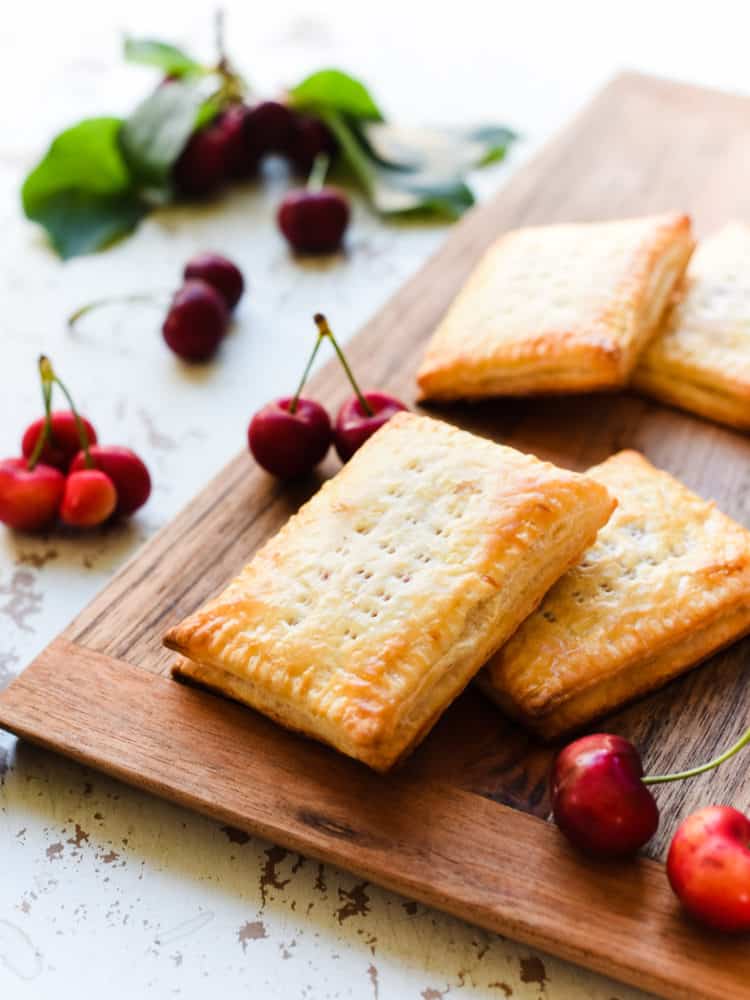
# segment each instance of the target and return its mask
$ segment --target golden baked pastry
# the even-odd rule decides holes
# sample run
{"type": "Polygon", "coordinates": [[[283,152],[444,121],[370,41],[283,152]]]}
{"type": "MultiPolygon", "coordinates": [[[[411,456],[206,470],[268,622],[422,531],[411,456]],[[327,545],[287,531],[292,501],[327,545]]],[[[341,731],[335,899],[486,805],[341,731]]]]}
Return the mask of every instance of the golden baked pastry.
{"type": "Polygon", "coordinates": [[[636,452],[624,450],[586,473],[609,488],[618,500],[617,510],[579,563],[550,590],[536,612],[526,620],[480,675],[480,686],[509,713],[548,740],[580,726],[661,685],[750,630],[750,533],[663,471],[657,470],[636,452]]]}
{"type": "Polygon", "coordinates": [[[252,706],[286,726],[321,740],[379,770],[386,770],[418,743],[487,659],[535,607],[549,587],[592,541],[616,503],[601,484],[426,417],[404,412],[395,416],[263,547],[224,592],[168,632],[164,643],[190,659],[177,665],[175,674],[201,682],[252,706]]]}
{"type": "Polygon", "coordinates": [[[666,215],[621,221],[537,227],[507,232],[485,254],[434,333],[416,378],[423,398],[441,400],[541,393],[562,393],[618,388],[627,382],[639,354],[656,327],[684,271],[693,248],[690,219],[683,215],[666,215]]]}
{"type": "Polygon", "coordinates": [[[740,429],[750,430],[750,226],[736,222],[729,224],[699,246],[688,268],[685,295],[672,311],[664,328],[649,345],[639,360],[632,379],[635,387],[668,403],[740,429]]]}

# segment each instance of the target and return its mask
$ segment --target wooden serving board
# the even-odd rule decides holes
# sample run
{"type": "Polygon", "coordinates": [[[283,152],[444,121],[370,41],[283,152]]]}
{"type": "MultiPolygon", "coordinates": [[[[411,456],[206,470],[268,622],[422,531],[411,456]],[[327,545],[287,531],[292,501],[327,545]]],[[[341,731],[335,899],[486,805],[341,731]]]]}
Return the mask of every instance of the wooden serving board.
{"type": "MultiPolygon", "coordinates": [[[[125,567],[67,630],[0,697],[0,724],[21,736],[95,766],[123,780],[305,853],[332,862],[415,899],[667,997],[725,999],[746,995],[750,966],[748,943],[709,935],[683,917],[668,887],[660,858],[677,821],[700,804],[727,802],[750,810],[750,787],[743,759],[698,780],[658,788],[664,823],[647,859],[615,864],[591,863],[570,850],[549,822],[546,777],[552,751],[535,743],[472,689],[455,703],[415,755],[395,774],[383,778],[317,744],[288,733],[250,710],[169,679],[170,654],[160,646],[163,631],[219,589],[314,490],[319,481],[284,488],[260,472],[243,453],[125,567]]],[[[350,346],[355,369],[367,372],[368,382],[412,400],[414,371],[425,341],[484,248],[502,231],[522,224],[601,219],[688,209],[701,235],[732,217],[750,219],[750,101],[629,73],[617,79],[489,204],[469,214],[430,261],[362,331],[350,346]]],[[[632,395],[485,403],[439,409],[445,419],[572,468],[583,469],[625,446],[638,449],[735,517],[750,525],[750,439],[632,395]]],[[[663,772],[709,758],[743,731],[750,715],[745,663],[750,647],[747,641],[603,724],[643,747],[647,768],[663,772]]],[[[315,378],[315,395],[334,408],[348,390],[334,362],[315,378]]]]}

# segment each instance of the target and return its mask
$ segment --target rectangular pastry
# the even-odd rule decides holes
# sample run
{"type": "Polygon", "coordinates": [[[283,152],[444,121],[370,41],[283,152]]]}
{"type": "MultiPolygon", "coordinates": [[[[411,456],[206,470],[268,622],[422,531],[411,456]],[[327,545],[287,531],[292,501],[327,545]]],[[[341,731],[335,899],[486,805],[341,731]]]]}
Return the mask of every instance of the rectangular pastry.
{"type": "Polygon", "coordinates": [[[550,586],[593,540],[615,505],[605,486],[427,417],[402,412],[391,419],[258,553],[224,592],[169,631],[164,643],[187,657],[174,668],[177,676],[195,680],[256,708],[287,727],[316,738],[384,772],[416,745],[489,657],[535,607],[550,586]]]}
{"type": "Polygon", "coordinates": [[[673,309],[665,326],[641,356],[633,377],[634,386],[645,393],[678,407],[743,430],[750,430],[750,226],[735,222],[728,225],[699,246],[688,267],[685,295],[673,309]]]}
{"type": "Polygon", "coordinates": [[[480,675],[480,686],[509,713],[545,739],[551,739],[580,726],[669,681],[750,630],[750,533],[663,471],[657,470],[636,452],[624,450],[586,473],[607,487],[619,501],[615,513],[577,565],[550,590],[536,612],[526,620],[480,675]]]}
{"type": "Polygon", "coordinates": [[[609,222],[557,225],[521,229],[504,234],[485,254],[434,333],[416,378],[423,398],[439,400],[612,389],[626,384],[643,347],[654,333],[675,288],[682,277],[694,245],[688,216],[665,215],[609,222]]]}

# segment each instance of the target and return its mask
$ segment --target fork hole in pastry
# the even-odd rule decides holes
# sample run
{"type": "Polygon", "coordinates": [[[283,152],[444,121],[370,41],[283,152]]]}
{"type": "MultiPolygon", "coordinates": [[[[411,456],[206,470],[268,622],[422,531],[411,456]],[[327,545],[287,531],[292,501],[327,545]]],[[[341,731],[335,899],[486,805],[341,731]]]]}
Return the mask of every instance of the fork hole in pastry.
{"type": "Polygon", "coordinates": [[[550,610],[545,610],[542,612],[542,616],[548,623],[557,623],[557,618],[554,613],[550,610]]]}
{"type": "Polygon", "coordinates": [[[379,542],[379,547],[388,554],[393,555],[396,553],[396,548],[392,542],[384,541],[379,542]]]}

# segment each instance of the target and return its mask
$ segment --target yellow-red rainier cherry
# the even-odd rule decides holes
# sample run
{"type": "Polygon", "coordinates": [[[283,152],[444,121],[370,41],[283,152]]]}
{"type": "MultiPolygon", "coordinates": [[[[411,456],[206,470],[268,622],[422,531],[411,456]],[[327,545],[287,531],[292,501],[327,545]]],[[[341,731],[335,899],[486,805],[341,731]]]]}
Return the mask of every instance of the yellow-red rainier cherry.
{"type": "Polygon", "coordinates": [[[741,812],[729,806],[710,806],[692,814],[678,827],[671,844],[667,861],[667,873],[672,888],[687,912],[702,923],[721,931],[737,933],[750,931],[750,820],[741,812]]]}

